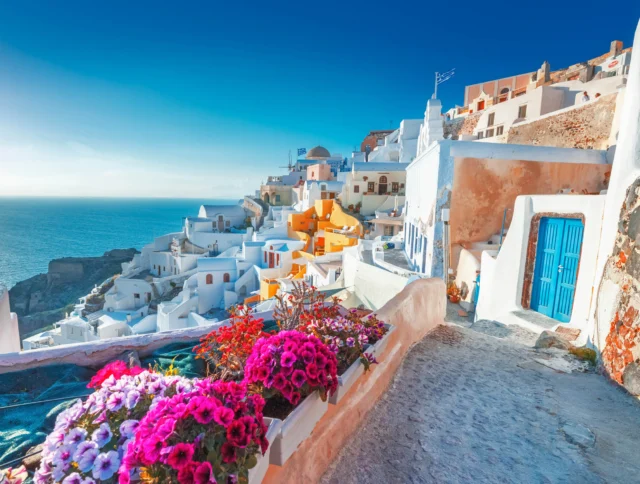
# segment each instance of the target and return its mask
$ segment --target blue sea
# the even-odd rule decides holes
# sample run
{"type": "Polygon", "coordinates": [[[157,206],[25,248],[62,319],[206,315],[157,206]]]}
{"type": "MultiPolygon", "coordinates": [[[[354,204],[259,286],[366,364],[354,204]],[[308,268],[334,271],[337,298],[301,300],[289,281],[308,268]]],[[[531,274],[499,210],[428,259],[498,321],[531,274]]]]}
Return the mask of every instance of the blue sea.
{"type": "Polygon", "coordinates": [[[47,271],[49,260],[70,256],[99,256],[111,249],[133,247],[139,249],[153,241],[154,237],[181,230],[184,217],[197,215],[201,204],[234,204],[239,202],[235,199],[125,199],[103,198],[44,198],[0,197],[0,282],[10,288],[17,282],[47,271]]]}

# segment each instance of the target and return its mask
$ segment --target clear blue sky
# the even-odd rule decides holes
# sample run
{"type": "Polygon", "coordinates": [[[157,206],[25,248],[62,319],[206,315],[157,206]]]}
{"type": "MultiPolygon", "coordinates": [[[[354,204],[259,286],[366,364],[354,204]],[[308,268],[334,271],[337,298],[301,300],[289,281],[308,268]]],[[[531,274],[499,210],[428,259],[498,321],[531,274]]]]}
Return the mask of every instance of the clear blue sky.
{"type": "Polygon", "coordinates": [[[611,40],[620,39],[629,47],[640,12],[639,1],[625,0],[610,3],[549,1],[500,3],[412,1],[408,2],[251,2],[117,2],[0,0],[0,195],[65,195],[189,197],[238,196],[253,190],[269,174],[279,174],[290,150],[320,144],[346,156],[371,129],[384,129],[404,118],[420,118],[433,88],[433,71],[456,67],[457,75],[439,90],[445,109],[462,102],[465,85],[537,69],[546,59],[554,70],[607,52],[611,40]]]}

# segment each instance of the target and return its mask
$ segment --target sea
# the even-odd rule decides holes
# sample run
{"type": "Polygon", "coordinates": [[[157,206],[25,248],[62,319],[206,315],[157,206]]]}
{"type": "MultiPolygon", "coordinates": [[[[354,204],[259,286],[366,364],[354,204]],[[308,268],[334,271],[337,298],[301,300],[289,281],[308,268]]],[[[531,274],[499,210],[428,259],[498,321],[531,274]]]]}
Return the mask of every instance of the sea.
{"type": "Polygon", "coordinates": [[[18,282],[47,271],[49,261],[63,257],[80,257],[99,256],[112,249],[121,248],[135,248],[139,250],[158,236],[181,230],[184,217],[197,215],[201,204],[218,204],[231,205],[239,203],[239,199],[144,199],[88,198],[0,197],[0,283],[10,288],[18,282]]]}

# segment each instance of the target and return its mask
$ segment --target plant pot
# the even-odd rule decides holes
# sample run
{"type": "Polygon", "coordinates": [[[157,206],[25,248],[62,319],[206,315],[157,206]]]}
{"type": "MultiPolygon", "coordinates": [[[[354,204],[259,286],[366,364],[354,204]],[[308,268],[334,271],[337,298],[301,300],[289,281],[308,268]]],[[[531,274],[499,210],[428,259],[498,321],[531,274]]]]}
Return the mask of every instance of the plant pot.
{"type": "Polygon", "coordinates": [[[323,402],[317,391],[310,395],[291,412],[285,419],[271,448],[269,462],[275,465],[282,466],[287,460],[297,449],[302,442],[311,435],[316,424],[326,412],[328,408],[328,401],[323,402]]]}
{"type": "Polygon", "coordinates": [[[273,418],[265,417],[264,420],[268,428],[266,437],[269,442],[269,447],[264,455],[259,454],[258,457],[256,466],[249,470],[249,484],[260,484],[262,481],[268,469],[270,462],[270,456],[273,444],[278,435],[283,422],[281,420],[273,418]]]}
{"type": "MultiPolygon", "coordinates": [[[[338,387],[336,391],[328,400],[330,404],[335,405],[343,398],[353,385],[364,372],[364,367],[359,358],[342,374],[338,376],[338,387]]],[[[369,348],[366,352],[369,352],[369,348]]]]}
{"type": "Polygon", "coordinates": [[[455,304],[460,302],[460,297],[458,296],[449,296],[449,298],[450,302],[455,304]]]}
{"type": "Polygon", "coordinates": [[[384,351],[389,342],[389,338],[393,331],[395,331],[396,327],[389,324],[384,324],[388,331],[384,336],[384,337],[371,346],[366,352],[371,354],[376,358],[381,355],[384,351]]]}

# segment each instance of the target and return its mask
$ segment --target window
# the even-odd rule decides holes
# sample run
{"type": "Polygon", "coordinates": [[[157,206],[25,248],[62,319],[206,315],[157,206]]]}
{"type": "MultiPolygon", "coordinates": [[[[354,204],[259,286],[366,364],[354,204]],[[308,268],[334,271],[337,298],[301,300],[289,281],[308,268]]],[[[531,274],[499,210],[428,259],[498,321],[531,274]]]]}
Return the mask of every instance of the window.
{"type": "Polygon", "coordinates": [[[509,92],[509,88],[506,87],[501,89],[500,94],[507,94],[509,92]]]}
{"type": "Polygon", "coordinates": [[[487,126],[490,127],[494,125],[495,117],[495,113],[490,113],[488,117],[488,119],[487,126]]]}
{"type": "Polygon", "coordinates": [[[276,202],[280,202],[280,195],[275,195],[275,200],[276,202]]]}
{"type": "Polygon", "coordinates": [[[134,298],[140,299],[138,298],[140,298],[140,294],[138,293],[134,293],[134,298]]]}
{"type": "Polygon", "coordinates": [[[162,272],[166,272],[166,266],[163,266],[162,270],[164,271],[162,272]]]}
{"type": "Polygon", "coordinates": [[[393,230],[393,226],[389,225],[385,225],[384,228],[384,235],[387,236],[392,236],[394,235],[393,230]]]}
{"type": "Polygon", "coordinates": [[[485,102],[484,100],[477,102],[477,111],[479,111],[484,110],[485,106],[485,102]]]}
{"type": "Polygon", "coordinates": [[[359,185],[355,185],[354,188],[354,193],[359,193],[359,187],[360,189],[359,185]]]}
{"type": "Polygon", "coordinates": [[[499,136],[503,134],[503,126],[498,126],[496,129],[496,135],[499,136]]]}
{"type": "Polygon", "coordinates": [[[399,189],[399,183],[397,182],[392,182],[392,193],[398,193],[399,189]]]}
{"type": "Polygon", "coordinates": [[[322,192],[323,191],[326,191],[327,189],[327,188],[326,184],[321,184],[320,188],[322,192]]]}
{"type": "Polygon", "coordinates": [[[154,263],[153,267],[154,271],[156,269],[156,265],[154,263]]]}
{"type": "Polygon", "coordinates": [[[518,118],[526,118],[527,109],[527,105],[525,104],[526,105],[521,105],[518,110],[518,118]]]}
{"type": "Polygon", "coordinates": [[[370,192],[374,192],[375,188],[375,183],[373,182],[368,182],[368,187],[367,191],[370,192]]]}
{"type": "Polygon", "coordinates": [[[213,282],[213,278],[212,274],[207,274],[206,277],[206,281],[205,281],[207,285],[211,285],[213,282]]]}
{"type": "Polygon", "coordinates": [[[230,221],[226,220],[228,221],[225,221],[225,225],[226,227],[230,227],[230,221]]]}
{"type": "Polygon", "coordinates": [[[278,254],[276,254],[276,264],[279,265],[280,261],[280,255],[278,254]]]}
{"type": "Polygon", "coordinates": [[[483,139],[483,132],[478,132],[477,135],[477,139],[483,139]]]}
{"type": "Polygon", "coordinates": [[[266,264],[267,260],[267,252],[264,252],[264,261],[266,264]]]}
{"type": "Polygon", "coordinates": [[[226,272],[223,276],[223,282],[227,283],[230,282],[230,275],[227,273],[226,272]]]}
{"type": "Polygon", "coordinates": [[[313,179],[314,176],[315,178],[315,173],[313,170],[311,175],[313,179]]]}
{"type": "Polygon", "coordinates": [[[405,186],[404,182],[403,184],[402,182],[400,185],[400,188],[404,188],[405,186]]]}
{"type": "Polygon", "coordinates": [[[387,177],[385,176],[381,176],[379,180],[379,183],[386,184],[387,182],[387,177]]]}
{"type": "Polygon", "coordinates": [[[488,138],[493,137],[494,133],[494,129],[487,129],[485,137],[488,138]]]}

